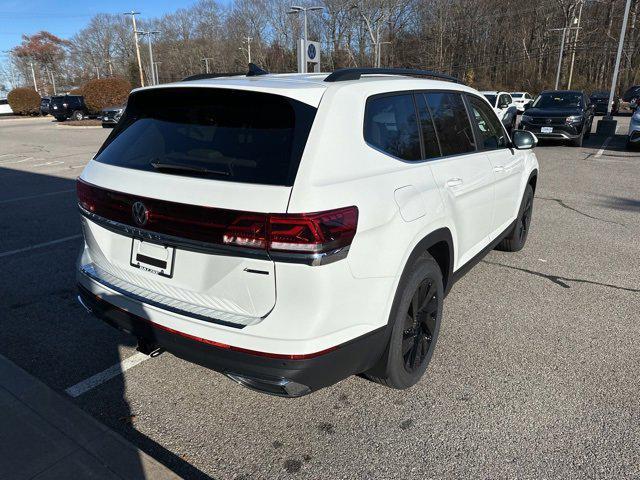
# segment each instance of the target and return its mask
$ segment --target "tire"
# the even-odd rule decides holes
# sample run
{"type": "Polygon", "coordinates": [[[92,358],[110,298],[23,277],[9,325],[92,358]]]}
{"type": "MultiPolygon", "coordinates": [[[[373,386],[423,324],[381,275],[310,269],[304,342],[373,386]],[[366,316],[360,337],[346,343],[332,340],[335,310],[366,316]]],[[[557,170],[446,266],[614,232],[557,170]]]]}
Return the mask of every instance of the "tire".
{"type": "Polygon", "coordinates": [[[71,118],[76,121],[78,121],[83,120],[84,116],[82,112],[80,111],[73,111],[71,118]]]}
{"type": "Polygon", "coordinates": [[[527,185],[523,197],[516,221],[513,228],[509,234],[497,245],[496,249],[508,252],[516,252],[521,250],[524,246],[526,242],[530,228],[530,224],[533,210],[533,201],[534,197],[531,185],[527,185]]]}
{"type": "Polygon", "coordinates": [[[438,336],[442,314],[442,307],[444,295],[442,273],[438,264],[429,253],[424,253],[413,264],[406,280],[402,280],[397,290],[393,309],[390,315],[390,322],[392,329],[390,339],[384,354],[375,370],[377,374],[368,372],[364,375],[371,380],[394,389],[406,389],[417,383],[423,375],[433,354],[438,336]]]}

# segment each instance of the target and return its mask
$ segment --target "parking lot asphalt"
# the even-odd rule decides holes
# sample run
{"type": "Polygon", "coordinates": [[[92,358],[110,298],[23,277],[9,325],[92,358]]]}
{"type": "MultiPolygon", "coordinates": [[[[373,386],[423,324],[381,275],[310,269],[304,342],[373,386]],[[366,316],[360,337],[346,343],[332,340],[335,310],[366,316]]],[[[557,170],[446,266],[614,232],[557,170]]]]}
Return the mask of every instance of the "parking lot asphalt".
{"type": "MultiPolygon", "coordinates": [[[[624,136],[618,135],[603,149],[605,138],[592,135],[582,148],[547,143],[537,147],[540,169],[531,233],[526,248],[518,253],[492,252],[457,284],[445,301],[443,324],[435,354],[423,380],[411,390],[394,392],[357,376],[301,399],[287,400],[254,393],[209,370],[185,362],[166,353],[152,359],[138,357],[133,340],[88,315],[76,302],[74,265],[81,243],[74,189],[75,178],[106,137],[109,130],[60,128],[46,119],[0,120],[0,353],[59,392],[114,367],[96,381],[98,385],[72,398],[77,405],[185,478],[638,478],[640,474],[640,224],[640,152],[624,151],[624,136]]],[[[621,117],[619,131],[625,131],[630,117],[621,117]]]]}

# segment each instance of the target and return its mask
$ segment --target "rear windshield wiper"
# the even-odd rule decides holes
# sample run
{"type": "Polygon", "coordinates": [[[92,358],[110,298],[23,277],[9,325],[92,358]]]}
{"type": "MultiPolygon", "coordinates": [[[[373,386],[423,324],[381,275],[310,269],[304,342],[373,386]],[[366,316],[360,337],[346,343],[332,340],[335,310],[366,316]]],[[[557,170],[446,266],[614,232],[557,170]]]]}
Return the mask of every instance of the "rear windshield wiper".
{"type": "Polygon", "coordinates": [[[208,168],[175,163],[155,162],[150,162],[151,166],[156,170],[181,171],[200,174],[205,175],[215,175],[230,176],[230,172],[228,171],[208,169],[208,168]]]}

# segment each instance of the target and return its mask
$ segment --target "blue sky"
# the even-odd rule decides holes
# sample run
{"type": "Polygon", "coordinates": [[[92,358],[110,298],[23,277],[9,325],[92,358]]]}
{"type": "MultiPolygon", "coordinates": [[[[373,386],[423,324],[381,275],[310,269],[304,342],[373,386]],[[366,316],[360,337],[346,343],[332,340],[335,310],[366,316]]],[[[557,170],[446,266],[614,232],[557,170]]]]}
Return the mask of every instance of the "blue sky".
{"type": "MultiPolygon", "coordinates": [[[[63,38],[69,38],[80,29],[87,24],[91,17],[98,13],[119,13],[133,9],[140,12],[142,17],[155,17],[194,4],[196,0],[115,0],[99,1],[43,0],[0,0],[0,51],[10,49],[20,43],[22,34],[32,34],[44,29],[63,38]]],[[[220,3],[227,4],[232,0],[224,0],[220,3]]]]}

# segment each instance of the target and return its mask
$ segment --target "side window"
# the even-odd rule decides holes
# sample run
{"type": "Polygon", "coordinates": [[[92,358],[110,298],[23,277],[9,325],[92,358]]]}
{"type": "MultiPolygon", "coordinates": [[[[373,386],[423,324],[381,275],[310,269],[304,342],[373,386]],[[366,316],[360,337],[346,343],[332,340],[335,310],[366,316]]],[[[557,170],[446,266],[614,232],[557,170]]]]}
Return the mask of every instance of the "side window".
{"type": "Polygon", "coordinates": [[[430,112],[424,95],[420,94],[416,94],[416,100],[418,108],[418,112],[422,134],[424,147],[425,159],[440,157],[440,150],[431,112],[430,112]]]}
{"type": "Polygon", "coordinates": [[[406,160],[421,160],[421,154],[420,139],[414,101],[412,93],[374,98],[369,100],[366,107],[364,126],[364,135],[365,141],[390,155],[406,160]]]}
{"type": "Polygon", "coordinates": [[[498,101],[498,108],[502,108],[512,102],[509,102],[506,94],[501,94],[498,101]]]}
{"type": "Polygon", "coordinates": [[[476,150],[472,129],[461,94],[455,93],[435,92],[424,94],[432,115],[434,124],[439,138],[442,155],[445,156],[468,153],[476,150]]]}
{"type": "Polygon", "coordinates": [[[480,140],[484,150],[493,150],[507,147],[507,139],[501,124],[492,109],[485,104],[482,100],[472,96],[468,96],[473,118],[478,128],[480,135],[480,140]]]}
{"type": "Polygon", "coordinates": [[[532,99],[532,96],[530,94],[526,93],[525,96],[526,99],[532,99]]]}

